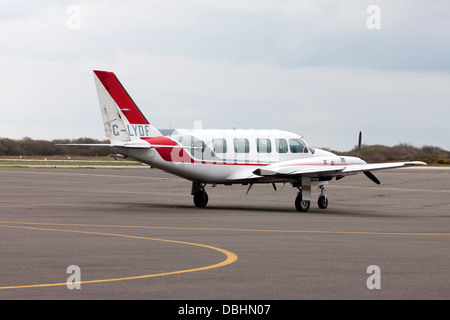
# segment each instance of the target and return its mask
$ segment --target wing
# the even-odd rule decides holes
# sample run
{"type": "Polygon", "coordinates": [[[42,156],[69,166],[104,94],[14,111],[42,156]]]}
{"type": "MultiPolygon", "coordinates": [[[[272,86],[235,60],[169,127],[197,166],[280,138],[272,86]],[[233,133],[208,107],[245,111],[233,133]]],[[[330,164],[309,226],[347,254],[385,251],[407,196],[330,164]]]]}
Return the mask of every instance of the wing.
{"type": "Polygon", "coordinates": [[[294,165],[290,164],[290,165],[276,167],[274,168],[259,168],[253,171],[253,174],[260,176],[294,176],[298,175],[307,176],[322,176],[337,175],[347,168],[344,166],[335,166],[329,165],[325,166],[321,165],[294,165]]]}
{"type": "Polygon", "coordinates": [[[253,174],[260,176],[272,176],[276,175],[280,176],[294,176],[298,175],[307,176],[339,176],[363,172],[386,169],[398,168],[402,167],[426,165],[426,163],[417,161],[407,162],[386,163],[368,164],[329,165],[312,165],[300,163],[293,163],[290,161],[286,163],[281,162],[275,165],[268,166],[264,168],[259,168],[253,171],[253,174]]]}
{"type": "Polygon", "coordinates": [[[417,161],[407,162],[385,163],[370,164],[364,163],[340,165],[305,164],[301,161],[297,162],[287,161],[257,169],[252,172],[253,176],[249,176],[250,179],[258,177],[272,177],[285,178],[287,179],[298,178],[302,176],[314,178],[329,177],[329,178],[336,177],[341,178],[345,176],[362,172],[373,181],[378,184],[380,183],[378,179],[372,175],[370,171],[405,167],[426,165],[426,163],[417,161]]]}
{"type": "Polygon", "coordinates": [[[406,167],[415,166],[423,166],[427,164],[424,162],[416,161],[412,161],[410,162],[403,162],[387,163],[365,164],[359,164],[346,167],[346,169],[342,171],[344,172],[342,173],[354,173],[371,171],[387,169],[406,167]]]}
{"type": "Polygon", "coordinates": [[[380,183],[369,171],[381,170],[405,167],[426,165],[426,163],[417,161],[407,162],[384,163],[368,164],[361,160],[359,163],[351,164],[341,164],[337,165],[323,164],[318,163],[314,164],[309,163],[311,160],[302,159],[293,161],[291,160],[251,169],[247,168],[232,173],[227,179],[229,181],[252,181],[256,182],[279,181],[294,181],[303,176],[320,179],[325,177],[330,178],[336,177],[340,178],[362,172],[376,183],[380,183]]]}

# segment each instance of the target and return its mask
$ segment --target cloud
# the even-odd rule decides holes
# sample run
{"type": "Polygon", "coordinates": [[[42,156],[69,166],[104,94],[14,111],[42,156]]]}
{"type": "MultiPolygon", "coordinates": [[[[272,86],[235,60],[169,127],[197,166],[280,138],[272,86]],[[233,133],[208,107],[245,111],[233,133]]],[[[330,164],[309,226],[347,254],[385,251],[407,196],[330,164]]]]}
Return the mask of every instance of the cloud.
{"type": "Polygon", "coordinates": [[[192,127],[195,120],[202,120],[205,128],[274,128],[290,130],[305,136],[312,144],[344,150],[352,148],[356,143],[358,131],[363,129],[365,143],[393,144],[407,142],[415,145],[432,144],[450,149],[449,140],[444,130],[448,116],[449,92],[450,23],[445,14],[446,1],[435,0],[432,5],[424,1],[377,1],[381,11],[381,30],[370,30],[366,28],[367,8],[372,2],[313,1],[189,0],[155,1],[77,1],[73,3],[22,1],[8,1],[1,13],[0,38],[2,45],[0,60],[1,109],[0,136],[19,138],[26,136],[44,139],[87,136],[103,139],[103,129],[92,74],[93,68],[114,71],[144,112],[159,127],[192,127]],[[72,30],[67,27],[69,5],[80,6],[80,28],[72,30]]]}
{"type": "MultiPolygon", "coordinates": [[[[75,58],[83,54],[98,57],[113,54],[118,49],[146,52],[152,54],[189,56],[193,58],[218,59],[244,63],[258,61],[277,64],[287,68],[310,66],[331,66],[408,71],[449,71],[450,63],[447,58],[450,53],[450,22],[447,18],[445,1],[434,0],[432,5],[424,1],[378,1],[382,30],[369,30],[365,24],[370,15],[365,11],[372,2],[366,1],[351,2],[333,1],[254,1],[244,0],[222,1],[174,0],[168,1],[80,1],[75,4],[80,7],[82,27],[75,32],[67,29],[68,4],[45,2],[41,7],[26,3],[35,11],[26,10],[21,17],[16,13],[0,24],[5,52],[39,55],[60,59],[75,58]]],[[[19,5],[9,4],[10,9],[19,5]]]]}

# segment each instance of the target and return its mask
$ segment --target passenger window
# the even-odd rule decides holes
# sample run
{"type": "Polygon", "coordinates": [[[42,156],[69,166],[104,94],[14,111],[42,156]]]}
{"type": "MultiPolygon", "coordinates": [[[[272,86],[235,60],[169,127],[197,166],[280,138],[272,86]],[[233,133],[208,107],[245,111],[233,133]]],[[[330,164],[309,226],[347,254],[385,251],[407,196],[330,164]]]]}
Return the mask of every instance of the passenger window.
{"type": "Polygon", "coordinates": [[[199,151],[203,152],[205,150],[206,146],[207,145],[203,142],[205,141],[199,140],[194,140],[191,144],[191,145],[194,149],[194,151],[199,151]]]}
{"type": "Polygon", "coordinates": [[[236,153],[249,153],[249,143],[248,139],[244,138],[235,138],[234,141],[234,149],[236,153]]]}
{"type": "Polygon", "coordinates": [[[227,147],[226,140],[224,139],[214,139],[212,140],[213,144],[214,152],[217,153],[226,153],[227,151],[227,147]]]}
{"type": "Polygon", "coordinates": [[[301,139],[289,139],[290,151],[293,153],[306,153],[308,152],[306,147],[305,145],[301,139]]]}
{"type": "Polygon", "coordinates": [[[275,143],[276,149],[278,153],[286,153],[288,152],[288,148],[287,141],[284,139],[275,139],[275,143]]]}
{"type": "Polygon", "coordinates": [[[271,153],[271,143],[270,139],[264,138],[257,138],[257,152],[260,153],[271,153]]]}

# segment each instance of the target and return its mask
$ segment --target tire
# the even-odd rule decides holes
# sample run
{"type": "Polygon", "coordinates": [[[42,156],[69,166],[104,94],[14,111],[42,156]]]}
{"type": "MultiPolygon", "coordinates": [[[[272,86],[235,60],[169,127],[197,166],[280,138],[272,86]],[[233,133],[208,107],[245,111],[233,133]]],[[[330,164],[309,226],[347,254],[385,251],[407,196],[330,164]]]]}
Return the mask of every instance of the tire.
{"type": "Polygon", "coordinates": [[[208,202],[208,196],[206,192],[202,190],[199,190],[195,192],[193,199],[195,206],[199,208],[205,208],[208,202]]]}
{"type": "Polygon", "coordinates": [[[328,206],[328,200],[326,196],[325,195],[321,195],[318,200],[318,205],[320,209],[326,209],[328,206]]]}
{"type": "Polygon", "coordinates": [[[310,206],[310,201],[303,200],[302,198],[302,194],[300,193],[299,193],[296,198],[295,201],[295,206],[297,210],[297,211],[302,212],[306,212],[309,210],[310,206]]]}

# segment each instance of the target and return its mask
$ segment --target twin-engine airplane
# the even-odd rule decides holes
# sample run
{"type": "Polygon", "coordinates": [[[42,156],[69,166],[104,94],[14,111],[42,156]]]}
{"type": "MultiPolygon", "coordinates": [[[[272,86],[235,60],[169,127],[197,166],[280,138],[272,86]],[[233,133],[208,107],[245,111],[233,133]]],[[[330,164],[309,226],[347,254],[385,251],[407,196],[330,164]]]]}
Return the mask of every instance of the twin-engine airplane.
{"type": "MultiPolygon", "coordinates": [[[[112,147],[113,152],[123,157],[147,164],[192,181],[191,194],[196,207],[205,207],[208,202],[208,196],[205,190],[207,184],[214,186],[220,184],[227,185],[238,184],[249,185],[247,193],[255,183],[271,183],[276,191],[276,183],[289,183],[299,191],[295,201],[296,210],[306,212],[310,209],[311,186],[318,186],[320,193],[318,200],[318,208],[325,209],[328,205],[328,199],[324,192],[324,186],[334,179],[339,180],[347,176],[362,172],[375,183],[381,183],[370,171],[410,166],[425,165],[422,161],[369,164],[357,157],[340,156],[324,150],[310,147],[301,136],[290,132],[275,130],[242,130],[182,129],[158,130],[149,123],[117,78],[114,73],[94,70],[94,77],[106,134],[111,143],[102,145],[112,147]]],[[[361,146],[361,133],[359,139],[359,150],[361,146]]]]}

